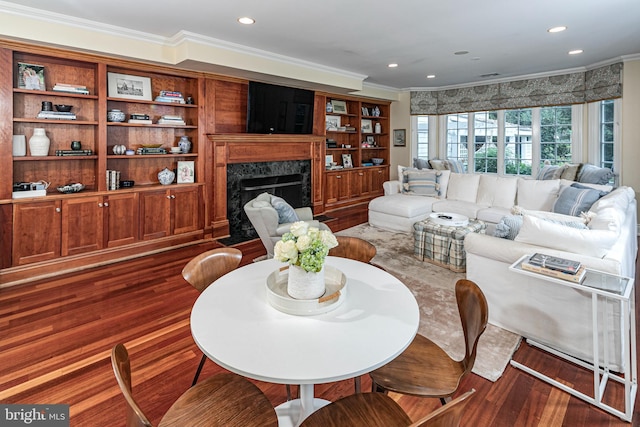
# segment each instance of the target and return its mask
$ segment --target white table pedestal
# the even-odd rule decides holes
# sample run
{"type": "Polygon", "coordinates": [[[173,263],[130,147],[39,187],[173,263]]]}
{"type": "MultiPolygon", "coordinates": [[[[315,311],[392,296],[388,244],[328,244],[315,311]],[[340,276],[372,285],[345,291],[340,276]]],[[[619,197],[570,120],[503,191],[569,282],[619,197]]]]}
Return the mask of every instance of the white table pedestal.
{"type": "Polygon", "coordinates": [[[287,401],[276,407],[276,411],[278,418],[278,423],[279,427],[297,427],[313,412],[327,405],[332,402],[322,399],[314,398],[314,384],[304,384],[299,387],[300,398],[287,401]]]}

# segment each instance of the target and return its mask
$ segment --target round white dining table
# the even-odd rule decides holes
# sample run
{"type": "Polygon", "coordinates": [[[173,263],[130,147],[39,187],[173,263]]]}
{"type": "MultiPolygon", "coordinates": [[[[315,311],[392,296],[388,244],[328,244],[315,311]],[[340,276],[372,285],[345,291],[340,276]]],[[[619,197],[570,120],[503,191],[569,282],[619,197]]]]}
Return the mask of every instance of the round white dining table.
{"type": "Polygon", "coordinates": [[[299,399],[288,401],[276,408],[280,426],[297,426],[313,411],[329,403],[325,400],[314,398],[314,385],[347,379],[367,373],[393,360],[409,345],[416,334],[419,324],[419,308],[411,291],[399,280],[383,270],[368,264],[344,258],[327,257],[326,264],[342,271],[346,278],[346,295],[341,304],[331,311],[315,315],[292,315],[277,310],[267,300],[266,280],[269,275],[286,264],[271,259],[250,264],[237,269],[221,277],[203,291],[194,304],[191,315],[191,329],[194,340],[202,351],[217,364],[240,375],[265,382],[300,385],[299,399]]]}

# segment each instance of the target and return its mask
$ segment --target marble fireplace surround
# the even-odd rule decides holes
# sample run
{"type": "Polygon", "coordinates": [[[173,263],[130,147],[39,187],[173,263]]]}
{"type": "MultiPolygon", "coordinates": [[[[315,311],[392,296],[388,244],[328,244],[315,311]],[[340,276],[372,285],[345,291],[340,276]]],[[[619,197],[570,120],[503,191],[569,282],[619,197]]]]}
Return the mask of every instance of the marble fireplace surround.
{"type": "Polygon", "coordinates": [[[323,155],[325,140],[325,136],[311,135],[213,134],[206,135],[212,144],[212,169],[213,193],[208,198],[212,201],[210,214],[213,237],[218,238],[229,237],[231,232],[228,214],[227,165],[266,162],[274,162],[310,160],[311,176],[310,204],[315,215],[324,213],[323,196],[323,183],[324,159],[323,155]]]}

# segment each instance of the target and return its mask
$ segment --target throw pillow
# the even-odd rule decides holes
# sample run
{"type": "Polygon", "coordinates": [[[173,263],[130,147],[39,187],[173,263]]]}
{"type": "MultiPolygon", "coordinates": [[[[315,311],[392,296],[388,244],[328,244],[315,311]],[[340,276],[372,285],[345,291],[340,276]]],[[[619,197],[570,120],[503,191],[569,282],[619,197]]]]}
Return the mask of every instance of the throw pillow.
{"type": "Polygon", "coordinates": [[[425,159],[415,158],[413,160],[413,167],[419,169],[431,169],[431,167],[428,160],[425,159]]]}
{"type": "Polygon", "coordinates": [[[465,173],[465,169],[463,163],[459,160],[447,160],[447,168],[453,173],[465,173]]]}
{"type": "Polygon", "coordinates": [[[279,218],[278,222],[279,224],[295,222],[299,220],[299,219],[293,207],[287,203],[284,199],[276,196],[271,196],[271,204],[277,212],[279,218]]]}
{"type": "Polygon", "coordinates": [[[539,172],[536,178],[538,180],[546,180],[559,179],[564,169],[557,165],[545,165],[539,172]]]}
{"type": "Polygon", "coordinates": [[[577,177],[578,182],[604,185],[608,184],[611,179],[614,175],[612,170],[608,168],[602,168],[589,164],[584,164],[580,170],[577,177]]]}
{"type": "Polygon", "coordinates": [[[587,212],[598,199],[606,194],[606,193],[579,185],[580,184],[574,184],[574,185],[561,189],[560,193],[552,208],[553,212],[567,215],[578,216],[583,212],[587,212]]]}
{"type": "Polygon", "coordinates": [[[404,172],[407,181],[403,185],[403,193],[425,196],[432,196],[434,197],[439,195],[439,186],[438,181],[442,172],[431,170],[424,170],[414,171],[408,170],[404,172]]]}
{"type": "Polygon", "coordinates": [[[496,237],[505,238],[510,240],[514,240],[520,230],[523,221],[523,217],[519,215],[508,215],[503,217],[497,225],[493,235],[496,237]]]}
{"type": "Polygon", "coordinates": [[[405,178],[403,172],[406,170],[418,170],[418,169],[410,167],[398,165],[397,168],[398,175],[398,179],[401,183],[405,182],[404,180],[405,178]]]}
{"type": "Polygon", "coordinates": [[[577,176],[579,172],[581,165],[582,164],[566,164],[561,174],[560,178],[562,179],[566,179],[572,181],[576,181],[577,176]]]}
{"type": "Polygon", "coordinates": [[[430,164],[432,169],[437,170],[447,170],[447,165],[446,161],[442,160],[433,159],[429,161],[430,164]]]}

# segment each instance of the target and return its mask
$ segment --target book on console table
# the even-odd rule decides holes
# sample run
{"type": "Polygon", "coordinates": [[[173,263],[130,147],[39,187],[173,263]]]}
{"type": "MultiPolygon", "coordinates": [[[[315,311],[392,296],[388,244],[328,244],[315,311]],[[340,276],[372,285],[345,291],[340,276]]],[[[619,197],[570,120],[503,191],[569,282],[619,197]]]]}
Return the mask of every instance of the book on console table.
{"type": "Polygon", "coordinates": [[[569,281],[575,283],[581,283],[585,276],[586,272],[586,268],[581,265],[576,273],[566,273],[561,271],[548,268],[536,265],[530,263],[526,258],[521,264],[521,268],[524,270],[545,275],[551,277],[569,281]]]}
{"type": "Polygon", "coordinates": [[[536,253],[528,259],[529,264],[563,272],[569,274],[576,274],[581,266],[580,262],[567,259],[539,253],[536,253]]]}

